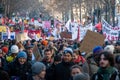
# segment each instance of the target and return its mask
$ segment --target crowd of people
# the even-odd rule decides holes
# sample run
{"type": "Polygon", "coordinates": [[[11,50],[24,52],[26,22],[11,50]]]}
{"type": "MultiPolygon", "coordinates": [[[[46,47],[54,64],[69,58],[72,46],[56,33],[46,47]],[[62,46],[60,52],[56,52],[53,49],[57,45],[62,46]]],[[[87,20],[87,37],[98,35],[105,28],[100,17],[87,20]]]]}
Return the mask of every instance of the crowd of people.
{"type": "Polygon", "coordinates": [[[108,42],[104,42],[106,43],[102,46],[95,46],[91,52],[90,53],[82,52],[81,52],[80,46],[80,42],[79,41],[61,40],[63,39],[55,40],[51,41],[47,39],[45,40],[40,39],[39,42],[33,39],[31,40],[27,40],[22,42],[18,42],[15,40],[10,40],[0,41],[0,80],[120,80],[120,54],[119,56],[120,48],[120,43],[118,40],[115,44],[108,42]],[[35,55],[33,51],[33,49],[36,44],[38,48],[41,56],[40,59],[40,61],[37,60],[35,55]],[[18,44],[18,43],[23,45],[22,46],[21,48],[18,44]]]}
{"type": "MultiPolygon", "coordinates": [[[[81,52],[80,45],[81,47],[81,42],[76,40],[60,39],[55,40],[43,39],[36,40],[34,39],[22,41],[10,40],[9,38],[8,40],[4,40],[0,41],[0,80],[120,80],[120,41],[116,41],[116,44],[111,41],[107,41],[102,45],[104,46],[96,45],[89,53],[83,52],[81,52]],[[40,55],[40,60],[38,60],[36,54],[33,50],[35,46],[37,46],[39,53],[38,51],[37,55],[40,55]]],[[[25,24],[26,20],[23,25],[22,23],[20,26],[21,21],[20,23],[17,18],[16,21],[19,22],[14,24],[14,30],[19,30],[21,31],[25,29],[30,30],[34,29],[35,31],[35,27],[33,24],[31,29],[29,26],[31,25],[25,24]],[[25,27],[21,26],[25,25],[25,27]]],[[[8,27],[11,23],[13,25],[11,20],[7,19],[9,20],[3,20],[2,25],[6,25],[6,23],[8,27]]],[[[40,33],[47,36],[49,31],[50,30],[46,31],[42,28],[39,30],[43,30],[40,33]]]]}

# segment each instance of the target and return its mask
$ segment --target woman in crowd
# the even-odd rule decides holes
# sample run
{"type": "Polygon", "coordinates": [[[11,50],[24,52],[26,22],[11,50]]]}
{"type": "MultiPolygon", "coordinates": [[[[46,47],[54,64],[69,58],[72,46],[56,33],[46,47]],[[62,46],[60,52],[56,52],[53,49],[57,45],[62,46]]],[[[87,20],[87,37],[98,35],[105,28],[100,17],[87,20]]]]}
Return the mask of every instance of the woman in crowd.
{"type": "Polygon", "coordinates": [[[29,75],[30,73],[31,75],[31,67],[30,63],[27,62],[27,54],[26,53],[22,51],[23,52],[19,52],[15,60],[16,61],[11,62],[8,66],[9,69],[8,72],[11,78],[11,80],[27,80],[29,75]]]}

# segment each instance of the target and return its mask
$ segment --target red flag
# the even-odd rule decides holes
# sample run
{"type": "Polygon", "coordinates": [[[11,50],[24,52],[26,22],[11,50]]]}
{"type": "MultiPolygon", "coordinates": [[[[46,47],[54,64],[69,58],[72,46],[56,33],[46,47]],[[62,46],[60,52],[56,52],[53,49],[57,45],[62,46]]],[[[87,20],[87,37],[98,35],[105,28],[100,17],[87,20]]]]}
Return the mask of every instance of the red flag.
{"type": "Polygon", "coordinates": [[[102,29],[102,25],[100,21],[99,23],[95,25],[95,27],[98,31],[99,33],[102,29]]]}

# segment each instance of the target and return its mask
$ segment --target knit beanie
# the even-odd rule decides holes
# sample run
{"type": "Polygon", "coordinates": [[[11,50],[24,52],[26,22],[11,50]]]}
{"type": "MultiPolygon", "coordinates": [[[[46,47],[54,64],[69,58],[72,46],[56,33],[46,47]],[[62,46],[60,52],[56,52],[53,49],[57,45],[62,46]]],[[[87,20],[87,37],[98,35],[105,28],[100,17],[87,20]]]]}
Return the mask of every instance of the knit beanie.
{"type": "Polygon", "coordinates": [[[11,48],[11,53],[18,53],[19,51],[19,49],[17,45],[13,45],[11,48]]]}
{"type": "Polygon", "coordinates": [[[27,60],[27,56],[26,52],[22,51],[18,53],[17,58],[26,58],[27,60]]]}
{"type": "Polygon", "coordinates": [[[83,74],[78,74],[73,77],[73,80],[90,80],[90,78],[88,74],[86,73],[81,73],[83,74]]]}
{"type": "Polygon", "coordinates": [[[6,53],[8,53],[8,47],[2,47],[2,51],[6,53]]]}
{"type": "Polygon", "coordinates": [[[114,53],[114,49],[115,49],[113,45],[108,45],[104,48],[104,52],[105,51],[109,52],[113,54],[114,53]]]}
{"type": "Polygon", "coordinates": [[[46,67],[43,63],[39,62],[35,62],[32,66],[32,72],[33,76],[38,74],[42,72],[42,70],[46,69],[46,67]]]}
{"type": "Polygon", "coordinates": [[[65,48],[64,53],[64,54],[69,53],[72,55],[73,55],[73,51],[72,48],[65,48]]]}
{"type": "Polygon", "coordinates": [[[103,51],[103,50],[102,46],[97,46],[93,48],[93,54],[96,54],[98,52],[103,51]]]}

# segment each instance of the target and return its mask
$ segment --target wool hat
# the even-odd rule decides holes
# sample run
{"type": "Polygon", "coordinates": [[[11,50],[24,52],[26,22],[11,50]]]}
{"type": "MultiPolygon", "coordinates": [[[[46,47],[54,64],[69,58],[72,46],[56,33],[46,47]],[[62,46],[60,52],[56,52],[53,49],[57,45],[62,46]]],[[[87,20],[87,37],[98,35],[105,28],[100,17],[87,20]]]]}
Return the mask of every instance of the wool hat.
{"type": "Polygon", "coordinates": [[[2,51],[6,53],[8,53],[8,47],[2,47],[2,51]]]}
{"type": "Polygon", "coordinates": [[[34,45],[30,45],[25,48],[28,49],[35,47],[34,46],[34,45]]]}
{"type": "Polygon", "coordinates": [[[17,58],[27,58],[27,56],[26,52],[22,51],[18,53],[17,58]]]}
{"type": "Polygon", "coordinates": [[[73,51],[72,48],[65,48],[64,50],[64,54],[69,53],[72,55],[73,55],[73,51]]]}
{"type": "Polygon", "coordinates": [[[104,52],[105,51],[109,52],[113,54],[115,49],[113,45],[108,45],[104,48],[104,52]]]}
{"type": "Polygon", "coordinates": [[[17,45],[13,45],[11,48],[11,53],[18,53],[19,51],[19,49],[17,45]]]}
{"type": "Polygon", "coordinates": [[[102,46],[97,46],[93,48],[93,54],[95,54],[101,51],[103,51],[103,50],[102,46]]]}
{"type": "Polygon", "coordinates": [[[83,74],[78,74],[73,77],[73,80],[90,80],[90,78],[88,74],[86,73],[81,73],[83,74]]]}
{"type": "Polygon", "coordinates": [[[46,69],[46,66],[41,62],[35,62],[32,66],[32,72],[33,76],[38,74],[42,72],[42,70],[46,69]]]}

